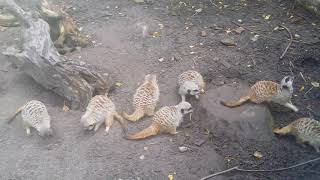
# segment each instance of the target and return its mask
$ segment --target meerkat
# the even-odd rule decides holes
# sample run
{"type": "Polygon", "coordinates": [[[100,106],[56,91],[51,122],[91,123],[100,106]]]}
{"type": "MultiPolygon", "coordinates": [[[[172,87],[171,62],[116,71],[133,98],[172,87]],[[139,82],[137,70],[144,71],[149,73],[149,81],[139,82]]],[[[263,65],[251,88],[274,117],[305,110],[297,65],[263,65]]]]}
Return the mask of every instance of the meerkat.
{"type": "Polygon", "coordinates": [[[309,118],[299,118],[288,125],[282,128],[277,128],[272,131],[276,134],[283,135],[289,134],[290,135],[294,135],[296,138],[296,142],[299,144],[307,143],[314,147],[315,149],[318,153],[320,152],[319,147],[320,149],[320,122],[316,120],[309,118]]]}
{"type": "Polygon", "coordinates": [[[155,74],[148,74],[145,76],[145,80],[143,84],[139,86],[135,93],[133,97],[133,105],[135,109],[136,110],[132,113],[134,114],[129,115],[125,112],[123,112],[123,116],[128,120],[132,121],[136,121],[145,116],[143,115],[153,116],[157,103],[159,100],[160,91],[157,82],[157,78],[155,74]]]}
{"type": "Polygon", "coordinates": [[[183,116],[187,114],[192,112],[192,108],[191,104],[185,101],[181,101],[178,105],[174,106],[165,106],[158,110],[153,117],[153,121],[151,125],[145,129],[133,135],[126,136],[127,139],[131,140],[135,140],[142,139],[162,133],[177,134],[176,128],[179,126],[183,119],[183,116]]]}
{"type": "Polygon", "coordinates": [[[103,123],[104,122],[106,127],[105,130],[105,135],[107,135],[113,123],[115,117],[120,123],[124,132],[126,132],[126,125],[122,117],[117,113],[116,108],[114,104],[110,98],[108,98],[107,94],[103,95],[97,95],[92,98],[87,106],[85,114],[81,117],[81,122],[84,127],[85,130],[90,130],[94,129],[95,133],[103,123]]]}
{"type": "Polygon", "coordinates": [[[35,128],[38,132],[40,136],[48,136],[52,135],[52,131],[50,123],[51,119],[49,115],[45,105],[41,102],[36,100],[31,100],[24,105],[19,108],[18,109],[13,116],[9,119],[8,123],[9,123],[21,112],[22,119],[24,127],[26,130],[27,135],[30,135],[30,129],[31,127],[35,128]]]}
{"type": "Polygon", "coordinates": [[[196,99],[199,99],[199,94],[202,93],[200,94],[204,93],[205,83],[202,76],[199,72],[192,70],[188,70],[179,75],[178,79],[179,91],[180,96],[181,94],[182,101],[185,101],[185,96],[188,95],[195,96],[196,99]]]}
{"type": "Polygon", "coordinates": [[[292,104],[291,99],[293,92],[293,88],[292,84],[293,84],[294,77],[290,76],[285,76],[281,81],[281,83],[279,84],[275,82],[269,81],[259,81],[254,84],[250,89],[247,95],[246,96],[242,96],[239,100],[235,102],[231,102],[221,101],[221,104],[228,107],[234,107],[239,106],[246,102],[246,101],[250,101],[258,104],[265,102],[274,102],[278,104],[282,105],[293,110],[294,112],[298,112],[298,108],[294,105],[292,104]]]}

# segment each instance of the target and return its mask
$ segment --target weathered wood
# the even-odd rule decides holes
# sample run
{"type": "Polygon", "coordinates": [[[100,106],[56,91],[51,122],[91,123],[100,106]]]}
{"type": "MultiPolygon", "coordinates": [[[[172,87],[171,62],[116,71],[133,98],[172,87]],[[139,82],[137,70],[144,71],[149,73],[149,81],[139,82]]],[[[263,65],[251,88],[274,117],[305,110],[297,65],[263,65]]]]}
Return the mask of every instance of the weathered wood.
{"type": "Polygon", "coordinates": [[[12,0],[6,0],[6,2],[12,12],[20,21],[23,26],[23,45],[21,50],[17,49],[13,47],[9,47],[3,54],[7,55],[10,59],[15,64],[23,71],[44,87],[64,97],[71,102],[71,109],[84,109],[94,94],[100,94],[108,92],[111,86],[111,79],[109,75],[102,73],[92,66],[90,66],[82,62],[65,60],[66,59],[59,55],[50,38],[49,25],[43,20],[34,18],[31,14],[27,13],[22,9],[12,0]]]}

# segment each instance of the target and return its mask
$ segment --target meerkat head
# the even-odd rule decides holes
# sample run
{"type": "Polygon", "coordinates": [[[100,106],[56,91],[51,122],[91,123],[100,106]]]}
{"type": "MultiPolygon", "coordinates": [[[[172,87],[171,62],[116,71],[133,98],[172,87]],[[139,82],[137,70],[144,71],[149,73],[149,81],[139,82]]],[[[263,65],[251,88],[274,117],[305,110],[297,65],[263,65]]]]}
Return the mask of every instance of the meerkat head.
{"type": "Polygon", "coordinates": [[[199,92],[201,91],[198,85],[194,82],[190,81],[187,81],[183,83],[180,87],[180,94],[186,95],[186,94],[190,95],[195,96],[201,93],[199,92]]]}
{"type": "Polygon", "coordinates": [[[177,105],[177,107],[183,115],[187,114],[192,112],[192,108],[191,104],[185,101],[181,102],[177,105]]]}
{"type": "Polygon", "coordinates": [[[37,129],[39,133],[39,135],[43,137],[46,136],[51,136],[53,132],[52,131],[50,124],[50,121],[46,121],[42,123],[37,129]]]}
{"type": "Polygon", "coordinates": [[[292,76],[285,76],[281,81],[280,85],[282,90],[289,90],[292,94],[293,90],[293,83],[294,77],[292,76]]]}
{"type": "Polygon", "coordinates": [[[90,116],[89,116],[86,114],[82,116],[80,121],[81,121],[82,124],[85,130],[89,130],[94,129],[92,128],[96,125],[95,124],[94,122],[90,120],[90,116]]]}
{"type": "Polygon", "coordinates": [[[148,74],[145,76],[145,80],[146,82],[157,83],[157,78],[156,74],[148,74]]]}

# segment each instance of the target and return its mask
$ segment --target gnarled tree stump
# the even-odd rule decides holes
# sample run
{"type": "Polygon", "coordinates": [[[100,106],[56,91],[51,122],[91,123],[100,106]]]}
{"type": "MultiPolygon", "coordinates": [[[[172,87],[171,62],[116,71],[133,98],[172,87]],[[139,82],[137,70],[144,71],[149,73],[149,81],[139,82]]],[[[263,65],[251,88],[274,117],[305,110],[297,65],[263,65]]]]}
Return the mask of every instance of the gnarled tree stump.
{"type": "Polygon", "coordinates": [[[44,87],[64,97],[71,102],[71,108],[84,110],[90,100],[94,94],[100,94],[108,92],[111,86],[111,79],[108,74],[100,72],[97,68],[75,61],[70,61],[65,59],[59,55],[50,37],[50,32],[49,25],[44,20],[35,18],[21,8],[12,0],[5,0],[6,5],[8,5],[9,9],[19,20],[23,26],[23,45],[21,50],[17,49],[13,47],[9,47],[3,54],[7,55],[12,61],[15,64],[23,71],[44,87]]]}

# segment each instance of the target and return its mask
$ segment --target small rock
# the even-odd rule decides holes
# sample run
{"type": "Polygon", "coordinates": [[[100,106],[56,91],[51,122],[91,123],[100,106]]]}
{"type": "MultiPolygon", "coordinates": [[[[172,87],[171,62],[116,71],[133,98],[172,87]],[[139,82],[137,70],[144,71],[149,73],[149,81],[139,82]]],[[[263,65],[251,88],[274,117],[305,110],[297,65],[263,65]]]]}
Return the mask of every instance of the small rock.
{"type": "Polygon", "coordinates": [[[182,146],[178,147],[178,148],[180,152],[184,152],[188,151],[189,148],[184,146],[182,146]]]}
{"type": "Polygon", "coordinates": [[[158,60],[159,62],[163,62],[164,60],[163,56],[162,58],[159,58],[158,60]]]}
{"type": "Polygon", "coordinates": [[[206,37],[207,36],[207,32],[205,31],[201,31],[201,35],[202,37],[206,37]]]}
{"type": "Polygon", "coordinates": [[[146,152],[148,149],[148,147],[145,146],[144,149],[146,152]]]}
{"type": "Polygon", "coordinates": [[[142,160],[146,159],[145,158],[144,154],[143,156],[142,154],[139,158],[142,160]]]}
{"type": "Polygon", "coordinates": [[[298,34],[294,34],[295,39],[296,38],[300,38],[301,36],[298,34]]]}
{"type": "Polygon", "coordinates": [[[260,35],[253,35],[255,36],[250,39],[255,42],[256,41],[258,40],[259,36],[260,35]]]}
{"type": "Polygon", "coordinates": [[[235,46],[236,44],[233,38],[225,37],[227,38],[222,39],[220,42],[225,45],[228,46],[235,46]]]}
{"type": "Polygon", "coordinates": [[[205,139],[201,139],[197,141],[194,143],[194,144],[198,146],[202,146],[207,140],[205,139]]]}

